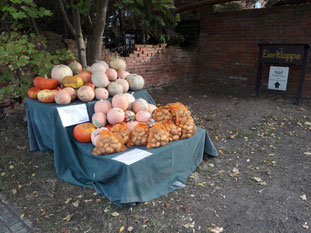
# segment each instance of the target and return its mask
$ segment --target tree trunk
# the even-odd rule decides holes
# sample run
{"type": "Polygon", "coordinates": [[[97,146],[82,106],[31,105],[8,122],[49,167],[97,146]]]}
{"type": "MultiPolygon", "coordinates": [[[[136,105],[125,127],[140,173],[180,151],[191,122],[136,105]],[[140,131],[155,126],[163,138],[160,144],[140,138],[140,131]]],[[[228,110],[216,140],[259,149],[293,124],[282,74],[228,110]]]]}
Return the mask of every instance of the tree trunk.
{"type": "Polygon", "coordinates": [[[103,40],[102,39],[104,32],[106,22],[107,8],[108,4],[108,0],[97,0],[95,1],[96,13],[96,18],[91,36],[88,40],[87,47],[87,64],[91,65],[97,61],[101,59],[102,52],[102,48],[103,40]]]}
{"type": "Polygon", "coordinates": [[[73,24],[75,32],[75,39],[77,47],[78,52],[79,62],[81,63],[82,67],[86,67],[87,66],[86,53],[86,49],[81,26],[80,14],[78,10],[74,7],[73,6],[73,1],[71,0],[72,7],[73,20],[73,24]]]}

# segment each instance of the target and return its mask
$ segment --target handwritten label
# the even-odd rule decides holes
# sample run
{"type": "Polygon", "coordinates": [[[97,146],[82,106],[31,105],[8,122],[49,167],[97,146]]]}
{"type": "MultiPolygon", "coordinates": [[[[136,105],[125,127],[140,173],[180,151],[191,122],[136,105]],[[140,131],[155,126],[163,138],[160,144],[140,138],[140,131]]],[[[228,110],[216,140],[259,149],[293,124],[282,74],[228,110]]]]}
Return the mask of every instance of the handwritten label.
{"type": "Polygon", "coordinates": [[[85,104],[80,104],[76,105],[72,105],[64,107],[57,107],[58,112],[61,120],[64,127],[68,127],[69,126],[78,124],[89,121],[89,118],[86,106],[85,104]]]}
{"type": "Polygon", "coordinates": [[[153,154],[147,151],[135,148],[136,149],[131,150],[121,154],[114,158],[111,159],[124,163],[128,165],[130,165],[149,156],[153,154]]]}

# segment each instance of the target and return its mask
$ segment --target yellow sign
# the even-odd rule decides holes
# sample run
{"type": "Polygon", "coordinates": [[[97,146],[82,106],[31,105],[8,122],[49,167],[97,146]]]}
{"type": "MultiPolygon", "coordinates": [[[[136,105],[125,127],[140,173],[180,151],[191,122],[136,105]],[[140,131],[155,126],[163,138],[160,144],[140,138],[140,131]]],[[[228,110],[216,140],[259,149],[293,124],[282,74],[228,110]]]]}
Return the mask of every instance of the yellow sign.
{"type": "Polygon", "coordinates": [[[271,52],[267,49],[264,49],[263,52],[263,56],[261,57],[265,58],[278,59],[283,59],[287,62],[293,62],[294,60],[299,61],[302,57],[303,56],[299,53],[284,53],[283,50],[278,50],[271,52]]]}

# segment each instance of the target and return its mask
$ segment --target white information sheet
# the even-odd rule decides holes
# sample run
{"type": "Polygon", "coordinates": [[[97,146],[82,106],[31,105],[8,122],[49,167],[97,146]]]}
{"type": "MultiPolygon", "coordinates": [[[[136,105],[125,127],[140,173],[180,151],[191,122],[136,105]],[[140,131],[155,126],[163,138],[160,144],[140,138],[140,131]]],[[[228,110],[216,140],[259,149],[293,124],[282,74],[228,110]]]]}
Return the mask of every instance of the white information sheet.
{"type": "Polygon", "coordinates": [[[130,165],[149,156],[153,153],[147,151],[135,148],[135,149],[130,150],[123,153],[112,159],[121,162],[125,164],[130,165]]]}
{"type": "Polygon", "coordinates": [[[283,67],[271,66],[270,69],[268,87],[268,89],[277,90],[286,91],[287,85],[288,75],[289,71],[289,67],[283,67]]]}
{"type": "Polygon", "coordinates": [[[65,127],[78,124],[81,123],[90,121],[89,120],[89,118],[86,106],[85,104],[80,104],[76,105],[72,105],[63,107],[57,107],[58,112],[63,125],[65,127]]]}

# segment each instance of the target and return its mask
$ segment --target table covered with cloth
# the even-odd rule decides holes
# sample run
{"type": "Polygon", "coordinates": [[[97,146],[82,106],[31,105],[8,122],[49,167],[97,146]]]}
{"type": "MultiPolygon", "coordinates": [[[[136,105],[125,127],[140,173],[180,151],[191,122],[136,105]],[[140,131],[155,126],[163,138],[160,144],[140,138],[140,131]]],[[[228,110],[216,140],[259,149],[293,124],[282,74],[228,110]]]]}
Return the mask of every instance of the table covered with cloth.
{"type": "MultiPolygon", "coordinates": [[[[126,204],[130,205],[139,202],[149,201],[176,189],[184,187],[188,177],[201,162],[204,153],[214,156],[218,154],[206,131],[197,127],[197,133],[190,138],[172,142],[164,146],[157,148],[148,149],[144,146],[134,148],[142,149],[153,154],[129,165],[113,159],[124,152],[117,153],[106,155],[97,156],[92,154],[94,147],[91,143],[80,143],[73,136],[73,131],[74,125],[64,128],[56,108],[61,106],[54,103],[43,103],[28,98],[26,102],[26,109],[29,139],[30,143],[30,150],[50,151],[54,151],[54,160],[56,171],[58,177],[70,183],[77,185],[96,189],[98,193],[103,194],[111,201],[115,204],[119,205],[126,204]]],[[[141,90],[134,93],[135,98],[143,98],[149,103],[156,104],[146,90],[141,90]]],[[[94,105],[96,101],[84,103],[77,100],[70,104],[86,104],[90,119],[94,112],[94,105]]],[[[126,152],[133,149],[132,147],[126,150],[126,152]]]]}

